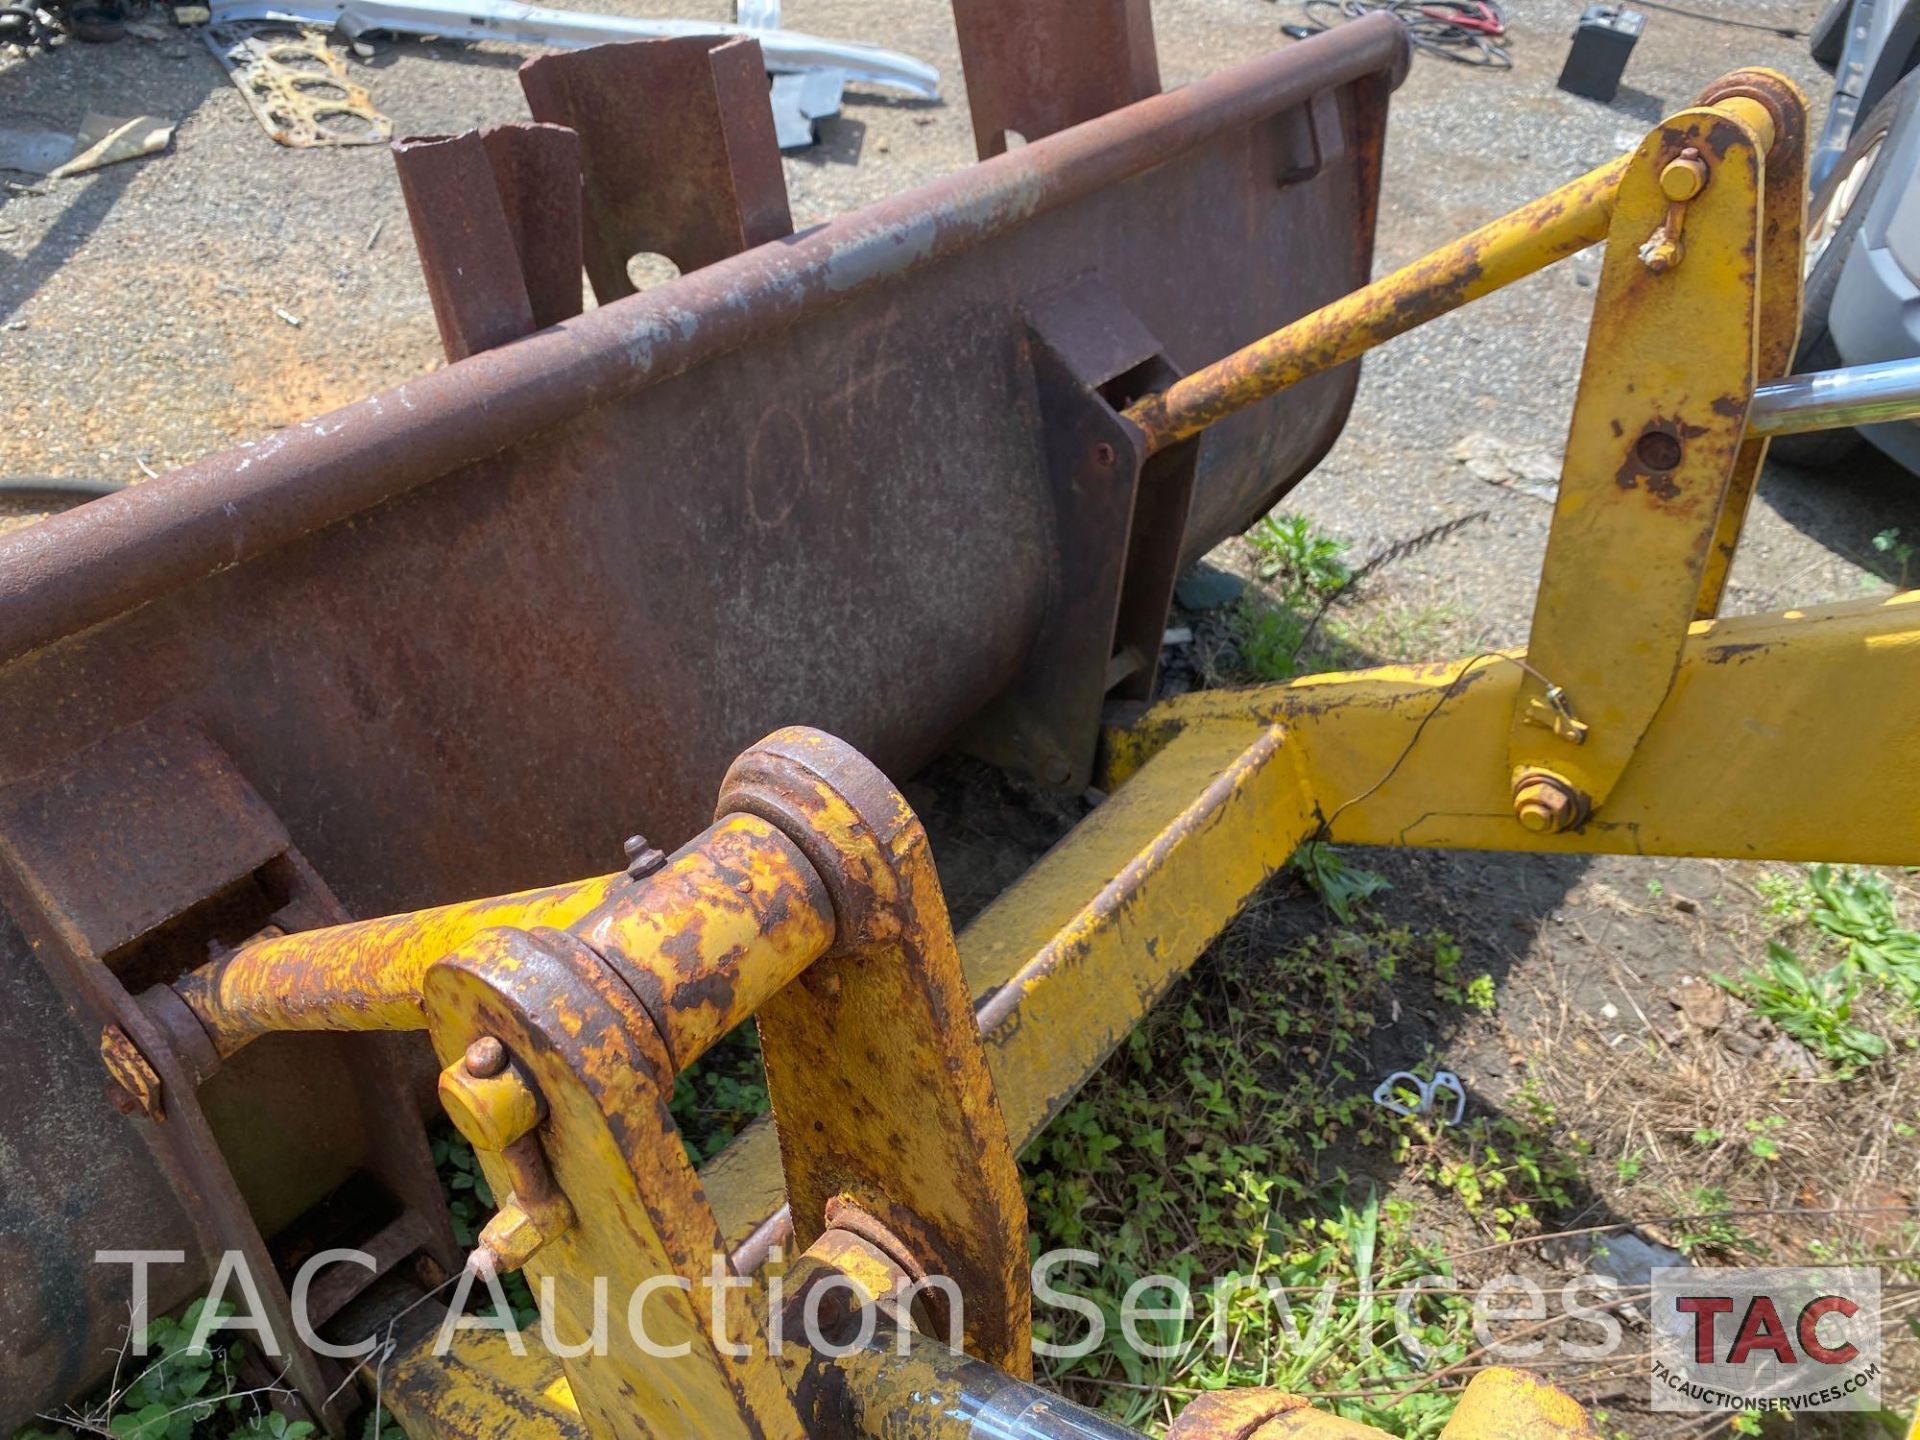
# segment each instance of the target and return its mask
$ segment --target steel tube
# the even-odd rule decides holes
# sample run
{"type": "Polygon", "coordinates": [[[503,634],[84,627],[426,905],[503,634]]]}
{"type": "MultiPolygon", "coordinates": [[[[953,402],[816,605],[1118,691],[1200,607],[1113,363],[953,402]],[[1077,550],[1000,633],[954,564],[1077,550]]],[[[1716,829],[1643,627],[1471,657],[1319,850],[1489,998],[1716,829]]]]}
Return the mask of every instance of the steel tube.
{"type": "Polygon", "coordinates": [[[174,987],[225,1059],[261,1035],[279,1031],[394,1031],[426,1028],[420,986],[428,968],[491,927],[566,929],[596,952],[641,1000],[678,1070],[690,1064],[827,949],[836,934],[831,901],[816,872],[792,843],[764,820],[739,814],[718,823],[646,878],[622,885],[623,875],[279,937],[255,943],[182,977],[174,987]]]}
{"type": "Polygon", "coordinates": [[[872,1345],[837,1357],[815,1351],[808,1377],[840,1403],[825,1406],[827,1427],[815,1433],[862,1440],[909,1435],[936,1440],[1141,1440],[1141,1433],[917,1333],[911,1335],[908,1354],[899,1354],[898,1331],[883,1323],[872,1345]]]}
{"type": "Polygon", "coordinates": [[[1604,239],[1610,222],[1612,198],[1631,157],[1621,157],[1345,297],[1136,403],[1124,414],[1144,431],[1150,452],[1159,452],[1296,383],[1352,360],[1385,341],[1491,293],[1604,239]]]}
{"type": "Polygon", "coordinates": [[[430,964],[465,945],[482,930],[500,926],[565,928],[600,905],[624,876],[613,874],[581,882],[294,933],[256,941],[184,975],[172,986],[210,1036],[218,1056],[228,1058],[262,1035],[277,1031],[381,1031],[425,1028],[419,997],[421,979],[430,964]]]}
{"type": "Polygon", "coordinates": [[[1790,376],[1757,386],[1749,409],[1746,432],[1752,436],[1787,435],[1920,418],[1920,358],[1908,358],[1869,365],[1790,376]]]}

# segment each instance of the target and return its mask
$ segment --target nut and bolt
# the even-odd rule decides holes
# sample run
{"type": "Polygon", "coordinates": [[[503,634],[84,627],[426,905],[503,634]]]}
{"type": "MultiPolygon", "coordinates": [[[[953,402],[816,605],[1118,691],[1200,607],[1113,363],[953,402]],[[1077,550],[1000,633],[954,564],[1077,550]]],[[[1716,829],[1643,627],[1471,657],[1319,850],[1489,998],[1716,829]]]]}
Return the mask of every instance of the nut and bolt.
{"type": "Polygon", "coordinates": [[[1522,827],[1534,834],[1553,834],[1570,830],[1584,821],[1588,808],[1587,798],[1560,777],[1547,771],[1530,770],[1522,773],[1513,786],[1513,800],[1515,815],[1522,827]]]}
{"type": "Polygon", "coordinates": [[[480,1279],[521,1270],[553,1236],[569,1227],[572,1219],[569,1206],[558,1225],[544,1225],[513,1199],[509,1199],[483,1228],[474,1251],[469,1255],[466,1267],[480,1279]]]}
{"type": "Polygon", "coordinates": [[[1093,448],[1093,457],[1096,463],[1104,467],[1115,465],[1117,458],[1117,453],[1114,446],[1108,442],[1103,441],[1095,444],[1093,448]]]}
{"type": "Polygon", "coordinates": [[[633,835],[625,841],[624,848],[628,862],[626,873],[630,879],[639,880],[651,875],[661,869],[666,863],[665,853],[650,845],[645,835],[633,835]]]}

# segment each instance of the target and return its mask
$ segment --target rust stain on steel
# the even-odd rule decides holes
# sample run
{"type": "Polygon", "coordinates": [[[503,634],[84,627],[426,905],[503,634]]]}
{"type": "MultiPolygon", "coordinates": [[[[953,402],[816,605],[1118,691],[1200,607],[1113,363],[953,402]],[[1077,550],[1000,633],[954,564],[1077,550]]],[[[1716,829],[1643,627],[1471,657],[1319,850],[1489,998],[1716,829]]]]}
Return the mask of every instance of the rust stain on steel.
{"type": "MultiPolygon", "coordinates": [[[[425,995],[434,1047],[449,1066],[482,1034],[498,1037],[547,1107],[537,1138],[556,1194],[565,1197],[573,1222],[543,1238],[526,1267],[535,1287],[551,1285],[548,1313],[556,1334],[569,1340],[595,1333],[595,1307],[606,1293],[630,1297],[651,1277],[708,1275],[721,1236],[668,1108],[673,1079],[650,1018],[612,971],[584,946],[562,933],[493,930],[427,972],[425,995]]],[[[655,1348],[648,1354],[628,1323],[609,1324],[597,1353],[565,1360],[571,1393],[587,1433],[613,1440],[698,1433],[707,1428],[780,1440],[801,1440],[802,1430],[754,1306],[725,1305],[724,1330],[716,1335],[716,1309],[694,1290],[669,1286],[649,1295],[640,1327],[655,1348]],[[662,1359],[683,1342],[687,1353],[662,1359]]],[[[480,1153],[481,1164],[496,1193],[509,1193],[514,1173],[500,1154],[480,1153]]]]}
{"type": "MultiPolygon", "coordinates": [[[[1788,374],[1797,347],[1802,309],[1802,258],[1806,184],[1806,103],[1797,85],[1778,72],[1757,68],[1734,71],[1703,91],[1700,103],[1711,104],[1727,96],[1744,96],[1763,105],[1775,132],[1766,160],[1766,183],[1763,195],[1756,381],[1764,381],[1788,374]]],[[[1767,447],[1765,437],[1743,441],[1728,487],[1714,540],[1706,561],[1696,619],[1716,616],[1767,447]]]]}
{"type": "Polygon", "coordinates": [[[1247,407],[1328,369],[1355,359],[1371,348],[1606,238],[1613,196],[1628,161],[1622,157],[1436,251],[1136,403],[1125,412],[1142,430],[1149,451],[1162,451],[1247,407]]]}
{"type": "Polygon", "coordinates": [[[625,876],[616,873],[573,884],[294,933],[257,941],[180,977],[172,986],[206,1031],[219,1055],[227,1058],[267,1032],[289,1030],[371,1031],[425,1029],[419,989],[426,969],[485,929],[503,925],[565,927],[623,887],[625,876]]]}
{"type": "Polygon", "coordinates": [[[954,19],[979,159],[987,159],[1007,152],[1009,131],[1030,143],[1161,92],[1150,0],[954,0],[954,19]]]}
{"type": "Polygon", "coordinates": [[[580,138],[558,125],[514,124],[447,136],[406,137],[393,145],[396,167],[436,321],[449,361],[507,343],[581,313],[580,138]]]}
{"type": "Polygon", "coordinates": [[[807,854],[832,895],[837,934],[831,951],[756,1012],[797,1244],[811,1247],[827,1229],[834,1206],[854,1205],[906,1249],[910,1269],[951,1278],[963,1295],[967,1352],[1020,1376],[1031,1375],[1031,1310],[1024,1201],[1014,1150],[997,1096],[924,828],[882,773],[843,741],[795,727],[775,733],[739,757],[723,785],[719,811],[751,814],[773,823],[807,854]]]}
{"type": "Polygon", "coordinates": [[[599,909],[575,922],[571,932],[603,958],[629,987],[654,1021],[674,1072],[684,1070],[796,976],[834,941],[836,923],[826,887],[802,851],[765,820],[743,815],[725,818],[646,881],[622,889],[599,909]]]}
{"type": "MultiPolygon", "coordinates": [[[[289,843],[266,876],[309,886],[307,902],[266,917],[293,931],[604,871],[636,828],[671,848],[705,826],[717,781],[744,744],[798,717],[832,728],[896,773],[912,770],[1019,673],[1047,609],[1056,539],[1022,316],[1033,302],[1096,269],[1182,367],[1193,368],[1364,281],[1388,81],[1405,60],[1405,36],[1387,19],[1359,23],[1038,142],[1002,159],[592,312],[0,540],[0,785],[70,762],[90,745],[178,712],[210,736],[289,843]],[[1280,184],[1269,173],[1273,129],[1316,101],[1340,123],[1317,174],[1280,184]],[[1251,250],[1296,260],[1233,275],[1230,260],[1251,250]],[[943,657],[902,685],[901,654],[943,657]]],[[[56,1353],[0,1358],[1,1388],[40,1404],[109,1353],[126,1310],[85,1256],[121,1242],[217,1251],[253,1201],[264,1226],[283,1223],[368,1159],[332,1132],[365,1138],[414,1120],[390,1098],[410,1091],[382,1036],[277,1035],[232,1057],[207,1083],[200,1169],[148,1147],[195,1124],[174,1100],[197,1086],[188,1013],[150,1017],[74,931],[137,936],[228,881],[254,884],[254,859],[219,854],[185,867],[160,822],[71,844],[81,814],[45,803],[51,848],[104,863],[56,904],[28,857],[30,816],[0,817],[7,904],[6,957],[26,975],[0,1051],[0,1082],[40,1100],[25,1133],[33,1182],[0,1202],[35,1243],[37,1287],[4,1295],[5,1318],[85,1313],[90,1331],[53,1337],[56,1353]],[[120,1022],[169,1087],[167,1126],[124,1121],[102,1099],[97,1027],[120,1022]],[[63,1165],[77,1133],[112,1169],[63,1165]],[[214,1174],[221,1143],[241,1179],[214,1174]]],[[[1190,559],[1267,508],[1333,442],[1353,386],[1345,372],[1304,384],[1281,407],[1226,422],[1204,446],[1183,553],[1190,559]]]]}
{"type": "Polygon", "coordinates": [[[534,118],[573,129],[582,144],[587,222],[585,248],[587,273],[602,304],[634,294],[627,262],[642,251],[664,254],[685,274],[791,234],[793,228],[760,44],[755,39],[694,36],[603,45],[531,59],[519,71],[534,118]]]}
{"type": "MultiPolygon", "coordinates": [[[[1096,196],[1118,183],[1156,170],[1155,186],[1196,178],[1219,187],[1222,173],[1205,162],[1206,149],[1319,93],[1402,68],[1407,48],[1399,26],[1384,19],[1358,22],[1031,145],[996,166],[963,172],[841,218],[775,249],[750,252],[488,354],[0,539],[0,657],[9,660],[509,448],[543,431],[785,331],[871,290],[896,285],[933,264],[1012,236],[1031,220],[1063,209],[1080,208],[1100,247],[1064,238],[1000,249],[995,271],[1048,284],[1097,248],[1110,249],[1104,269],[1193,365],[1257,312],[1354,274],[1349,246],[1366,241],[1335,218],[1313,244],[1300,243],[1315,210],[1357,203],[1351,175],[1331,166],[1323,182],[1269,198],[1262,209],[1281,215],[1302,261],[1288,282],[1249,304],[1262,272],[1239,275],[1213,293],[1192,284],[1225,227],[1236,255],[1246,249],[1245,159],[1233,166],[1234,188],[1165,205],[1178,233],[1158,236],[1131,262],[1112,249],[1129,200],[1096,196]],[[1160,262],[1170,241],[1201,263],[1175,277],[1160,262]]],[[[800,385],[806,373],[787,344],[779,381],[800,385]]],[[[1247,490],[1250,511],[1274,494],[1265,478],[1247,490]]],[[[930,296],[917,302],[922,344],[930,296]]],[[[825,368],[836,379],[848,370],[844,360],[825,368]]]]}

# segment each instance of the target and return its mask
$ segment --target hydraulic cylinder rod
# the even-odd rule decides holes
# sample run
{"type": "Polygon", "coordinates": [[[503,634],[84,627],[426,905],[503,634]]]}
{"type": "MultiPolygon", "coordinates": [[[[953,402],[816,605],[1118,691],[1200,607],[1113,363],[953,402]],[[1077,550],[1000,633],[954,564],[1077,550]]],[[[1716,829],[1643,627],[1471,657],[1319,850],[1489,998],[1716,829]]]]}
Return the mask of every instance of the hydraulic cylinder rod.
{"type": "Polygon", "coordinates": [[[1748,435],[1785,435],[1920,418],[1920,358],[1908,358],[1863,366],[1791,376],[1759,386],[1754,393],[1747,420],[1748,435]]]}

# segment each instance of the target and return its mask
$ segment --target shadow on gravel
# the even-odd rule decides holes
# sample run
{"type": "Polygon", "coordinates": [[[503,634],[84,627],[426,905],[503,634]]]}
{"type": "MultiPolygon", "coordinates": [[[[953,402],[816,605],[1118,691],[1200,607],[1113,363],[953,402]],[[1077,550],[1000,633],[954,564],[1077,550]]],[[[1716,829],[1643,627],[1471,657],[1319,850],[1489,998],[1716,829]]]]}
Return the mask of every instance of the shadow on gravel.
{"type": "MultiPolygon", "coordinates": [[[[32,55],[6,71],[6,124],[23,129],[76,132],[89,113],[125,116],[155,113],[179,125],[230,82],[195,33],[184,31],[162,43],[130,38],[101,46],[67,42],[52,51],[32,55]]],[[[60,205],[59,215],[36,243],[19,255],[0,245],[0,321],[11,317],[51,281],[100,226],[144,166],[177,163],[178,137],[166,151],[60,181],[0,170],[0,176],[38,192],[32,198],[60,205]]],[[[21,196],[0,187],[0,215],[21,196]]],[[[137,306],[139,297],[129,295],[126,303],[137,306]]],[[[154,236],[153,243],[164,246],[166,237],[154,236]]]]}
{"type": "MultiPolygon", "coordinates": [[[[1769,463],[1762,476],[1760,493],[1790,525],[1836,554],[1897,584],[1904,582],[1889,554],[1876,550],[1872,541],[1887,530],[1898,530],[1905,541],[1920,548],[1920,479],[1868,444],[1828,471],[1804,469],[1777,462],[1769,463]]],[[[1920,574],[1907,575],[1904,584],[1920,580],[1920,574]]]]}

